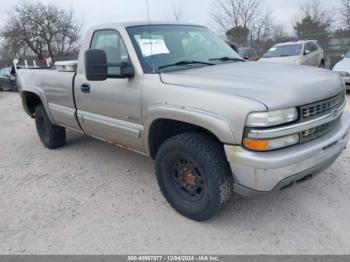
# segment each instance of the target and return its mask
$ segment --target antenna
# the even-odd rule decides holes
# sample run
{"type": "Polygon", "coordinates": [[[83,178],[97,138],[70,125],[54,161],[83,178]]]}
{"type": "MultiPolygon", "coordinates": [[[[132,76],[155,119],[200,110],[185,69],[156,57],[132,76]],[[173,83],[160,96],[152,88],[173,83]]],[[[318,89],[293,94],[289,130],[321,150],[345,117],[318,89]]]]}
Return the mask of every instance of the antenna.
{"type": "Polygon", "coordinates": [[[149,4],[149,0],[146,0],[147,12],[148,25],[150,26],[150,11],[149,4]]]}
{"type": "MultiPolygon", "coordinates": [[[[152,37],[150,21],[150,11],[149,0],[144,0],[146,1],[147,11],[148,26],[149,36],[150,40],[149,38],[151,49],[151,56],[153,53],[153,48],[152,37]]],[[[151,59],[152,63],[152,68],[153,74],[155,70],[154,67],[154,63],[153,59],[151,59]]]]}

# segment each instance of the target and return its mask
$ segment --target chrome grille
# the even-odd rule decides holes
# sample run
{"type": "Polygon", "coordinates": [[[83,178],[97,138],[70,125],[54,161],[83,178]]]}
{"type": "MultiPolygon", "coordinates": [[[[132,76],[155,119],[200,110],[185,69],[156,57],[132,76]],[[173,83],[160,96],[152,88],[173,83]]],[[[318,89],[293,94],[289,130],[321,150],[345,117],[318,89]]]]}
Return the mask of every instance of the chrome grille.
{"type": "Polygon", "coordinates": [[[304,106],[301,107],[301,118],[304,120],[308,120],[312,118],[315,118],[321,115],[329,112],[343,105],[345,101],[345,96],[343,92],[342,93],[334,97],[319,102],[304,106]]]}
{"type": "Polygon", "coordinates": [[[334,130],[338,123],[339,123],[340,119],[339,118],[331,122],[312,128],[301,132],[301,136],[300,143],[304,143],[312,140],[327,134],[334,130]]]}

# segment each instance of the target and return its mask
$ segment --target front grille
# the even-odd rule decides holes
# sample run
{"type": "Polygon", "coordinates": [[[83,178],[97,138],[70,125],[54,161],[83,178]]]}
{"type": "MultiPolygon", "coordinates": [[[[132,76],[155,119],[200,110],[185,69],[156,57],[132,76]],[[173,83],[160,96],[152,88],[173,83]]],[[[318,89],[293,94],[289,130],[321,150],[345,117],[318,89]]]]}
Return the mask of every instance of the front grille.
{"type": "Polygon", "coordinates": [[[342,93],[336,96],[319,102],[304,106],[300,107],[302,120],[309,120],[313,118],[316,118],[323,114],[325,114],[332,111],[332,110],[337,108],[343,105],[345,101],[345,96],[343,92],[342,93]]]}
{"type": "Polygon", "coordinates": [[[334,130],[338,123],[339,123],[340,119],[339,118],[331,122],[312,128],[301,132],[301,136],[300,143],[304,143],[312,140],[327,134],[334,130]]]}

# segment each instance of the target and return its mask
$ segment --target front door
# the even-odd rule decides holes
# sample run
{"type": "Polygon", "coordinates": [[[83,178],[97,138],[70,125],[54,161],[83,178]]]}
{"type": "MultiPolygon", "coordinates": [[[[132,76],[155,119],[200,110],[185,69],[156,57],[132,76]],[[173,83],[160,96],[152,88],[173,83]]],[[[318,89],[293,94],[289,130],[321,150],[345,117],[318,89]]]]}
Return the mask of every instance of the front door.
{"type": "Polygon", "coordinates": [[[306,65],[313,66],[319,67],[317,66],[319,66],[318,62],[318,58],[317,47],[314,43],[310,42],[309,42],[305,44],[305,50],[308,50],[310,53],[306,55],[306,65]]]}
{"type": "MultiPolygon", "coordinates": [[[[141,120],[141,91],[142,85],[141,76],[136,74],[134,78],[118,79],[108,79],[104,81],[88,81],[84,73],[78,73],[75,82],[75,92],[77,112],[78,119],[82,128],[86,134],[103,139],[115,144],[120,144],[137,150],[141,150],[141,144],[140,133],[142,129],[141,120]]],[[[121,36],[117,31],[108,29],[109,30],[101,30],[94,32],[90,46],[93,49],[101,49],[105,51],[108,63],[113,63],[130,62],[130,59],[121,36]]],[[[112,67],[107,69],[109,74],[116,74],[116,71],[121,69],[112,67]]]]}

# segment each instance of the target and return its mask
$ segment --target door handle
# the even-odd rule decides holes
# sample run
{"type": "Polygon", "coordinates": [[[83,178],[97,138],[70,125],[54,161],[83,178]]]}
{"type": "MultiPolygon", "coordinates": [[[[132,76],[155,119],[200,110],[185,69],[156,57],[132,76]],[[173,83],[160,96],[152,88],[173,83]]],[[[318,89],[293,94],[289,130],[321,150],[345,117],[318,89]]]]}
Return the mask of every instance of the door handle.
{"type": "Polygon", "coordinates": [[[84,93],[90,93],[90,85],[88,84],[82,84],[81,87],[81,91],[84,93]]]}

